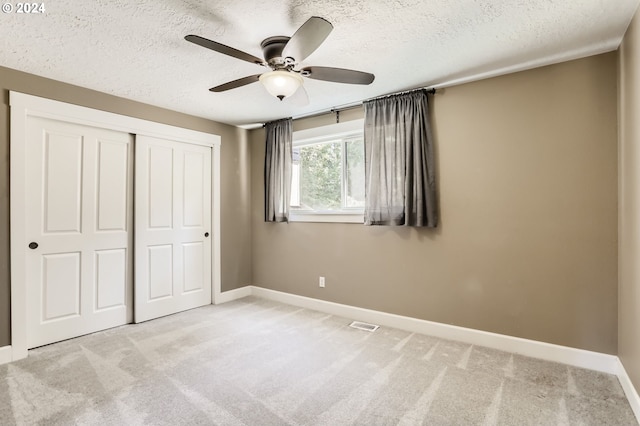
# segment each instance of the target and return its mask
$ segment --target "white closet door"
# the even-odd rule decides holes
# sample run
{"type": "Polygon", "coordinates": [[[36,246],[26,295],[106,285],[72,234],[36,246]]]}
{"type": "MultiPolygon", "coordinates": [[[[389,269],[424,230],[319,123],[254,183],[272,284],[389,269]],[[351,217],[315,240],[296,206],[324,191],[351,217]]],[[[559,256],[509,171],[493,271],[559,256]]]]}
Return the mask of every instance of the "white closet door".
{"type": "Polygon", "coordinates": [[[211,303],[211,269],[212,257],[211,236],[211,148],[202,146],[144,136],[137,136],[135,146],[136,159],[135,180],[135,262],[134,317],[136,323],[211,303]]]}
{"type": "Polygon", "coordinates": [[[51,120],[29,117],[27,124],[26,159],[26,198],[28,206],[25,212],[29,245],[24,247],[26,260],[27,320],[27,346],[31,348],[127,323],[127,316],[131,317],[131,193],[131,168],[132,136],[128,134],[51,120]]]}

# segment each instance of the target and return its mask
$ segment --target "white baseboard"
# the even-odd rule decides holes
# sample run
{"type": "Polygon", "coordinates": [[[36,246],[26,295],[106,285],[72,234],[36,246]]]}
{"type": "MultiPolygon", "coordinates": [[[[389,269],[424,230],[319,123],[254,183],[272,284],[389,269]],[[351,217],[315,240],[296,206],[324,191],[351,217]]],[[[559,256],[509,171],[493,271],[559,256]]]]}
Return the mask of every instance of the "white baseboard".
{"type": "Polygon", "coordinates": [[[440,323],[387,313],[340,304],[272,290],[259,287],[251,286],[251,294],[255,296],[352,319],[405,330],[505,351],[582,368],[589,369],[616,375],[619,370],[619,361],[617,356],[552,344],[521,338],[440,323]]]}
{"type": "Polygon", "coordinates": [[[13,359],[13,353],[11,345],[6,346],[0,347],[0,365],[3,364],[11,362],[13,359]]]}
{"type": "Polygon", "coordinates": [[[252,286],[243,287],[219,293],[215,297],[214,304],[219,304],[228,302],[242,298],[252,295],[252,286]]]}
{"type": "Polygon", "coordinates": [[[628,401],[640,425],[640,397],[625,369],[621,361],[618,358],[618,371],[617,375],[620,383],[623,389],[628,401]]]}

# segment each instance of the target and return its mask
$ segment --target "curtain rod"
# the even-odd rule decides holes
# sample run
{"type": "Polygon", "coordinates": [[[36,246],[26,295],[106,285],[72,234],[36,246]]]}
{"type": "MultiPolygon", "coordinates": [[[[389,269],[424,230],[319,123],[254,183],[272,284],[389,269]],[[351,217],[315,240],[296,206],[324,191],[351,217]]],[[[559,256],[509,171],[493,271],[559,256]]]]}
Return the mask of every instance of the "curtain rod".
{"type": "Polygon", "coordinates": [[[418,88],[416,89],[411,89],[399,92],[392,93],[371,98],[367,99],[361,103],[372,101],[375,100],[383,99],[400,95],[408,94],[409,93],[421,91],[423,90],[430,94],[435,94],[437,89],[433,88],[418,88]]]}
{"type": "Polygon", "coordinates": [[[404,91],[387,94],[357,102],[343,105],[326,110],[309,113],[298,116],[292,117],[292,120],[295,120],[319,116],[331,113],[339,113],[339,112],[360,107],[366,102],[377,99],[381,99],[386,97],[408,93],[415,91],[422,90],[426,90],[430,94],[436,94],[436,88],[418,88],[404,91]]]}

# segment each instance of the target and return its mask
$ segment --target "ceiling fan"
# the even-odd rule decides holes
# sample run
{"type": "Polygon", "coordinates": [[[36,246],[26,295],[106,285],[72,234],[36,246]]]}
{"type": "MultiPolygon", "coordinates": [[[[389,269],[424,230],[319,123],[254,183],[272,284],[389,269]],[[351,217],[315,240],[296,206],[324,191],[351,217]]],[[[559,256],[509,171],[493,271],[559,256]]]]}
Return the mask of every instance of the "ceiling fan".
{"type": "Polygon", "coordinates": [[[184,36],[186,40],[214,51],[272,69],[268,72],[252,75],[228,82],[208,89],[213,92],[221,92],[236,88],[259,81],[263,84],[269,93],[281,100],[288,98],[297,93],[298,103],[303,104],[308,104],[308,97],[303,87],[303,77],[319,80],[342,83],[367,85],[373,82],[375,76],[369,73],[347,69],[327,67],[309,66],[296,70],[297,65],[305,59],[319,47],[333,29],[333,25],[323,18],[314,16],[309,19],[296,31],[292,37],[280,36],[269,37],[262,41],[261,46],[264,60],[247,53],[214,41],[195,35],[184,36]]]}

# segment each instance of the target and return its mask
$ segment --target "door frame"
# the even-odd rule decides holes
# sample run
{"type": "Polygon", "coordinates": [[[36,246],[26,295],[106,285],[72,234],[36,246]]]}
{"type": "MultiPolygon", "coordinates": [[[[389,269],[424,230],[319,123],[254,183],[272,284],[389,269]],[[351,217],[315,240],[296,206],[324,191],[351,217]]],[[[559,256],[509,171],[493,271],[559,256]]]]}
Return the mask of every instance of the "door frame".
{"type": "Polygon", "coordinates": [[[11,298],[11,361],[27,357],[27,296],[25,278],[26,258],[24,249],[28,243],[25,217],[23,213],[27,207],[26,189],[26,155],[25,146],[27,121],[29,117],[40,117],[89,126],[166,139],[212,147],[212,195],[211,199],[212,225],[212,304],[220,299],[221,288],[220,221],[220,160],[221,136],[94,109],[17,92],[10,90],[10,178],[11,298]]]}

